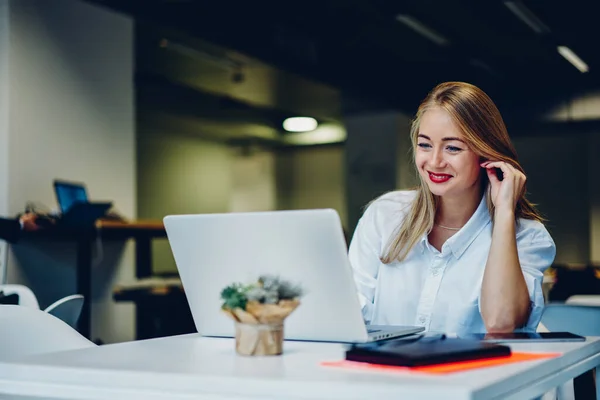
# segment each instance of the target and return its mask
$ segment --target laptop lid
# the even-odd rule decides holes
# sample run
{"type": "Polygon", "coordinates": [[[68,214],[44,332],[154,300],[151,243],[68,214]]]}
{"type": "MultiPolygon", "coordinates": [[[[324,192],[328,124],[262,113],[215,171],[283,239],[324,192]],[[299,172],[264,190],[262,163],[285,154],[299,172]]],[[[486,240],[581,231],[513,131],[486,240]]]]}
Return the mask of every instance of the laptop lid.
{"type": "Polygon", "coordinates": [[[85,203],[89,202],[86,188],[83,183],[71,182],[60,180],[54,180],[53,184],[57,201],[61,212],[64,214],[76,203],[85,203]]]}
{"type": "Polygon", "coordinates": [[[59,226],[66,228],[71,228],[84,229],[93,227],[97,219],[103,217],[112,206],[112,202],[85,203],[75,202],[68,210],[67,212],[63,214],[58,222],[59,226]]]}
{"type": "Polygon", "coordinates": [[[168,216],[163,219],[167,234],[198,333],[204,336],[234,337],[234,324],[221,310],[220,290],[233,282],[252,283],[262,274],[275,274],[284,279],[301,284],[306,292],[301,301],[301,305],[286,319],[284,333],[285,339],[344,342],[365,342],[369,339],[366,331],[347,253],[347,248],[340,220],[336,211],[332,209],[168,216]]]}

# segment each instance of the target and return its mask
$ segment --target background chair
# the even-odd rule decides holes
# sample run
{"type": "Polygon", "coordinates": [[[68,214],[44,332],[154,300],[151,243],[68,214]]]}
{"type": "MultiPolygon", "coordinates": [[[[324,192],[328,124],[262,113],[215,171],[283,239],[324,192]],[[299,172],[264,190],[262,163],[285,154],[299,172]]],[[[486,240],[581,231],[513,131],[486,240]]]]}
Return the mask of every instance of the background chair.
{"type": "Polygon", "coordinates": [[[27,307],[12,305],[0,305],[0,362],[32,355],[85,348],[95,346],[95,344],[88,340],[64,322],[46,312],[27,307]]]}
{"type": "Polygon", "coordinates": [[[550,331],[565,331],[584,336],[600,336],[600,305],[598,306],[575,304],[549,303],[545,308],[542,316],[541,323],[550,331]]]}
{"type": "Polygon", "coordinates": [[[77,324],[82,308],[84,301],[84,296],[77,294],[65,297],[55,302],[46,308],[44,311],[62,320],[73,328],[77,329],[77,324]]]}
{"type": "Polygon", "coordinates": [[[600,306],[600,295],[574,295],[569,297],[566,301],[567,304],[583,305],[594,306],[600,306]]]}
{"type": "Polygon", "coordinates": [[[29,288],[23,285],[15,284],[4,284],[0,286],[0,290],[4,295],[8,295],[15,294],[19,296],[19,305],[36,309],[40,309],[39,304],[35,295],[29,288]]]}
{"type": "MultiPolygon", "coordinates": [[[[82,295],[77,294],[73,295],[67,296],[58,300],[46,308],[44,311],[49,313],[62,320],[75,329],[83,306],[84,298],[82,295]]],[[[19,297],[18,305],[36,309],[40,309],[39,304],[35,295],[29,288],[23,285],[15,284],[5,284],[0,286],[0,291],[5,295],[15,294],[19,297]]]]}
{"type": "MultiPolygon", "coordinates": [[[[542,316],[541,323],[548,331],[563,332],[570,332],[584,336],[600,336],[600,306],[559,303],[551,303],[546,305],[542,316]]],[[[594,398],[595,390],[595,380],[593,374],[587,373],[579,377],[575,378],[574,385],[563,387],[559,391],[559,399],[587,399],[594,398]]]]}

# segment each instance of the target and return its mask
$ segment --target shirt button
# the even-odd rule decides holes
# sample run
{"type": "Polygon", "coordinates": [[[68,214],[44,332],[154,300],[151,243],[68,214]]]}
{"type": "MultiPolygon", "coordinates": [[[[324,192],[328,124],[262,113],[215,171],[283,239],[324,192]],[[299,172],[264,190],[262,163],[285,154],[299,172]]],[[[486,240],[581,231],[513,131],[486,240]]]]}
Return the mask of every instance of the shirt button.
{"type": "Polygon", "coordinates": [[[420,322],[418,323],[424,324],[426,321],[426,317],[424,316],[420,316],[418,320],[420,322]]]}
{"type": "Polygon", "coordinates": [[[438,276],[440,273],[440,269],[438,268],[434,269],[433,268],[432,275],[434,276],[438,276]]]}

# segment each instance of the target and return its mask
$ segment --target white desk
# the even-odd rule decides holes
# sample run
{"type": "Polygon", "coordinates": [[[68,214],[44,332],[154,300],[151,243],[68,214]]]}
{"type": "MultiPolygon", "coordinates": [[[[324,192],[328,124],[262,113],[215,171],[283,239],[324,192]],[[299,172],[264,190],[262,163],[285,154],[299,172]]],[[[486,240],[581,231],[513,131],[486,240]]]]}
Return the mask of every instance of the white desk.
{"type": "Polygon", "coordinates": [[[531,399],[584,372],[600,366],[600,338],[589,338],[587,342],[514,345],[515,351],[563,352],[562,357],[439,376],[424,375],[417,373],[367,372],[319,366],[323,360],[338,360],[343,358],[343,345],[320,343],[286,342],[283,357],[245,357],[235,355],[233,340],[202,338],[194,334],[175,337],[125,343],[31,357],[23,360],[0,364],[0,394],[31,398],[49,396],[68,399],[208,399],[212,400],[237,399],[420,399],[531,399]]]}

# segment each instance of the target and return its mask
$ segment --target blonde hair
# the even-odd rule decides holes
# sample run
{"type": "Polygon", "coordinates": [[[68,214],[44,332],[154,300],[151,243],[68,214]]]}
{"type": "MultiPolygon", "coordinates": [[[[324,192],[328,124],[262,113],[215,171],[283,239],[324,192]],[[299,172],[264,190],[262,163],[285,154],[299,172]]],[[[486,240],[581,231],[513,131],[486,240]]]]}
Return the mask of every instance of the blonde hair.
{"type": "MultiPolygon", "coordinates": [[[[521,172],[525,172],[518,162],[516,151],[510,139],[505,125],[499,111],[489,96],[476,86],[461,82],[446,82],[435,87],[421,103],[411,126],[411,135],[413,154],[415,153],[421,118],[426,111],[434,107],[438,107],[446,111],[461,131],[470,149],[483,159],[506,162],[521,172]]],[[[439,199],[431,193],[425,181],[419,175],[420,181],[416,197],[404,220],[390,240],[385,253],[381,258],[382,262],[388,264],[394,261],[402,261],[425,233],[429,233],[433,226],[439,199]]],[[[521,218],[542,221],[543,219],[532,203],[527,200],[524,187],[516,207],[515,215],[517,220],[521,218]]],[[[482,188],[489,192],[490,188],[487,174],[482,174],[482,188]]],[[[487,196],[487,207],[493,219],[494,209],[490,196],[487,196]]]]}

